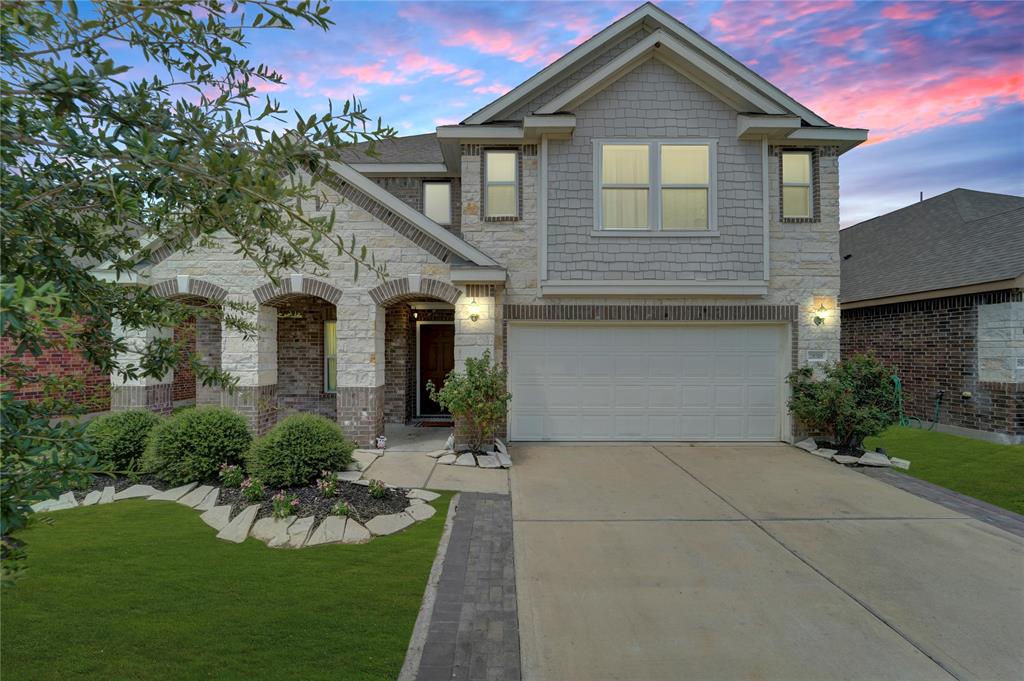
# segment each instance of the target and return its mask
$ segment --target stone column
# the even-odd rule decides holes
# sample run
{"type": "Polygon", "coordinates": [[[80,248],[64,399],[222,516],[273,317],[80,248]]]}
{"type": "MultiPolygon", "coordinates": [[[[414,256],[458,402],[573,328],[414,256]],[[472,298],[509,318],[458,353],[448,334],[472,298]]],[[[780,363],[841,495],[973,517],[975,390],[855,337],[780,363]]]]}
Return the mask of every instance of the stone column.
{"type": "Polygon", "coordinates": [[[246,338],[240,331],[226,327],[222,329],[221,368],[240,379],[233,391],[223,393],[221,403],[243,414],[248,420],[251,428],[257,435],[265,433],[276,423],[278,414],[276,391],[277,387],[277,309],[269,306],[259,306],[256,313],[250,316],[259,328],[254,337],[246,338]]]}
{"type": "MultiPolygon", "coordinates": [[[[173,368],[162,377],[142,377],[122,382],[121,377],[115,374],[111,376],[111,411],[119,411],[135,409],[147,409],[156,413],[166,415],[171,413],[173,402],[173,368]]],[[[119,319],[113,318],[112,329],[115,337],[120,336],[126,339],[128,349],[118,356],[118,365],[123,366],[132,365],[139,366],[143,354],[150,343],[159,338],[172,338],[173,328],[155,328],[138,329],[124,328],[119,319]]]]}
{"type": "MultiPolygon", "coordinates": [[[[498,298],[494,286],[473,284],[463,287],[463,294],[455,304],[454,318],[455,326],[455,371],[461,372],[465,370],[465,361],[469,358],[480,358],[486,351],[490,351],[491,362],[502,361],[498,342],[500,334],[500,311],[498,307],[498,298]]],[[[466,445],[466,436],[463,426],[456,417],[455,422],[456,446],[466,445]]],[[[499,427],[495,436],[503,436],[503,428],[499,427]]]]}
{"type": "Polygon", "coordinates": [[[385,331],[385,308],[376,304],[365,291],[345,292],[338,305],[337,316],[338,373],[337,388],[337,414],[338,422],[345,434],[362,446],[372,447],[375,437],[384,433],[385,331]]]}

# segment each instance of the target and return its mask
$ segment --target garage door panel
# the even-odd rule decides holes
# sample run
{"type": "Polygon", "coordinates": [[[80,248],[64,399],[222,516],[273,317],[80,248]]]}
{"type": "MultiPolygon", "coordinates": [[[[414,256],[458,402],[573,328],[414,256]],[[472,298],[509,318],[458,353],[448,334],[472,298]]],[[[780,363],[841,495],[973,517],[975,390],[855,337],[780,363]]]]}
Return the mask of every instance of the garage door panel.
{"type": "Polygon", "coordinates": [[[511,323],[508,329],[509,387],[513,395],[509,423],[514,440],[725,440],[777,440],[782,419],[780,399],[784,330],[781,326],[635,324],[631,325],[525,324],[511,323]]]}

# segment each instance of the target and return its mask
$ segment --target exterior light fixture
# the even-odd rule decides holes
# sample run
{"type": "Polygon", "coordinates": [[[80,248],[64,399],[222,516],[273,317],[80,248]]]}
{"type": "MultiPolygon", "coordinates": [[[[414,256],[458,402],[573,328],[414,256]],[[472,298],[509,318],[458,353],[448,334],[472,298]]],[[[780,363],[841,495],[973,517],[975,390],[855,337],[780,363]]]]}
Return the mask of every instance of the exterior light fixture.
{"type": "Polygon", "coordinates": [[[825,323],[828,310],[822,303],[817,310],[816,315],[813,319],[813,321],[816,326],[820,326],[825,323]]]}
{"type": "Polygon", "coordinates": [[[478,303],[474,297],[469,304],[469,319],[474,322],[478,321],[480,317],[480,309],[478,303]]]}

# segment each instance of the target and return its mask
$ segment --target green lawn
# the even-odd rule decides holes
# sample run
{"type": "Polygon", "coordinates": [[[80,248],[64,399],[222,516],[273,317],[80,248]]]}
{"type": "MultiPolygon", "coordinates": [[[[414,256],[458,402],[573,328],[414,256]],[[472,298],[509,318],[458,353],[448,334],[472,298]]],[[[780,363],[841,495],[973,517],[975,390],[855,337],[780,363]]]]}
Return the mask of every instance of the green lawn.
{"type": "Polygon", "coordinates": [[[880,436],[865,440],[866,449],[882,446],[889,455],[910,460],[912,464],[907,474],[1024,515],[1024,445],[999,445],[973,439],[908,427],[892,427],[880,436]]]}
{"type": "Polygon", "coordinates": [[[439,513],[397,535],[375,539],[367,545],[331,545],[294,550],[270,549],[253,538],[239,545],[219,541],[195,511],[173,503],[130,501],[52,513],[53,525],[37,524],[20,536],[29,543],[29,572],[12,588],[5,589],[0,617],[4,677],[21,681],[85,679],[170,679],[381,680],[398,678],[446,517],[450,494],[433,502],[439,513]]]}

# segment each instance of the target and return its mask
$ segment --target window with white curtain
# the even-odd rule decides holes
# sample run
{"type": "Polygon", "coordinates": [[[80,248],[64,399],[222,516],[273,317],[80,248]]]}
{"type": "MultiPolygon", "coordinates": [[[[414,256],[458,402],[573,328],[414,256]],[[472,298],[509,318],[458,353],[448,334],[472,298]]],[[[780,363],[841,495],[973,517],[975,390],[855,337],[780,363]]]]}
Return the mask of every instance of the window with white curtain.
{"type": "Polygon", "coordinates": [[[783,151],[782,156],[782,213],[784,218],[812,218],[812,151],[783,151]]]}
{"type": "Polygon", "coordinates": [[[441,225],[451,225],[451,182],[423,182],[423,197],[424,213],[428,218],[441,225]]]}
{"type": "Polygon", "coordinates": [[[485,215],[489,218],[506,218],[518,216],[518,153],[514,150],[487,150],[484,157],[485,215]]]}
{"type": "Polygon", "coordinates": [[[595,175],[599,180],[599,197],[597,203],[597,228],[603,230],[628,230],[678,232],[707,231],[715,227],[712,207],[714,199],[714,146],[710,141],[598,141],[594,152],[598,165],[595,175]]]}

